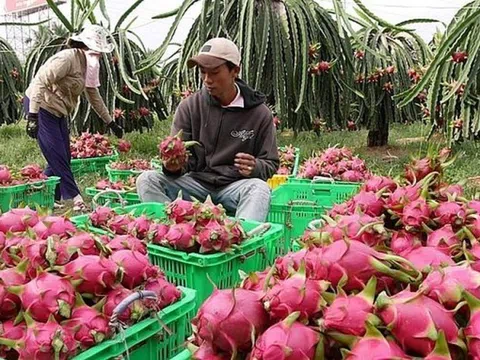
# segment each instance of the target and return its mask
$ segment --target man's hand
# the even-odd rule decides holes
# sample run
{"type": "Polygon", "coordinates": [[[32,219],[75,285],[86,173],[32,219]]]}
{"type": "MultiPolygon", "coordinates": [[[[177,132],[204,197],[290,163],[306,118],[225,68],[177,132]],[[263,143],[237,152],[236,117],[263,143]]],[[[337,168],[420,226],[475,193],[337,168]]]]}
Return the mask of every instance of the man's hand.
{"type": "Polygon", "coordinates": [[[256,158],[253,156],[249,154],[243,153],[237,153],[235,159],[235,164],[234,164],[238,169],[241,175],[245,177],[250,177],[252,174],[256,166],[256,158]]]}
{"type": "Polygon", "coordinates": [[[26,131],[28,136],[34,139],[36,139],[38,134],[38,113],[29,113],[27,117],[27,122],[26,131]]]}
{"type": "Polygon", "coordinates": [[[176,173],[180,172],[183,168],[184,165],[176,160],[174,162],[170,161],[163,161],[163,167],[172,173],[176,173]]]}

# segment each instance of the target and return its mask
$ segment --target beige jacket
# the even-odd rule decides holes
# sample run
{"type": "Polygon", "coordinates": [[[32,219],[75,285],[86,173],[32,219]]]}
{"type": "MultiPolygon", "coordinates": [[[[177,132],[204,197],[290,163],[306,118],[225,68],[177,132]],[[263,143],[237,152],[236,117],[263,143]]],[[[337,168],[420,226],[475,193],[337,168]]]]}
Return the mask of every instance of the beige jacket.
{"type": "Polygon", "coordinates": [[[38,113],[40,107],[59,117],[68,116],[73,113],[78,103],[80,94],[81,95],[83,91],[92,107],[101,119],[107,123],[112,121],[111,116],[97,88],[85,88],[86,58],[83,50],[77,49],[68,49],[60,52],[49,59],[39,70],[26,91],[26,95],[30,100],[30,113],[38,113]]]}

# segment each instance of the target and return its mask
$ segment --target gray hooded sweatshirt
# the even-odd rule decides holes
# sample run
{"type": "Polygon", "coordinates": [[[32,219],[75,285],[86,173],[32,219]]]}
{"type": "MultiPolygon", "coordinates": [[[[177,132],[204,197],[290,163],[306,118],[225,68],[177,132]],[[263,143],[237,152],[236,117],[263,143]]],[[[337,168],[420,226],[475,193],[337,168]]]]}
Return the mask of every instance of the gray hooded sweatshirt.
{"type": "Polygon", "coordinates": [[[225,186],[234,182],[245,178],[234,165],[235,155],[240,152],[253,155],[256,159],[256,166],[251,176],[265,181],[274,175],[278,169],[279,161],[276,140],[276,134],[271,112],[265,104],[265,96],[249,87],[246,83],[238,79],[237,84],[244,99],[244,108],[235,107],[223,108],[204,88],[181,102],[176,111],[171,133],[173,136],[183,129],[183,140],[188,141],[192,140],[201,143],[190,148],[191,155],[186,169],[182,173],[174,174],[164,170],[167,175],[179,175],[187,173],[206,187],[213,189],[225,186]]]}

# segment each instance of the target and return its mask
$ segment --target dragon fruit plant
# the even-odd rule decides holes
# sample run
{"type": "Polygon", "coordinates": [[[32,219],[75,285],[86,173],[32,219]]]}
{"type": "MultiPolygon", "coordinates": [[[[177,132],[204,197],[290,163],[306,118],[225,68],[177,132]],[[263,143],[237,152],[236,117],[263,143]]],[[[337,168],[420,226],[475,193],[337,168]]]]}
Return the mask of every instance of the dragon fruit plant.
{"type": "Polygon", "coordinates": [[[315,154],[304,162],[300,167],[298,176],[299,178],[312,179],[317,176],[328,177],[337,180],[351,182],[362,182],[370,178],[370,174],[367,169],[365,162],[361,159],[354,156],[351,150],[345,147],[339,148],[335,147],[331,147],[319,154],[315,154]]]}
{"type": "MultiPolygon", "coordinates": [[[[160,269],[149,262],[144,241],[137,237],[146,237],[150,227],[150,222],[145,223],[142,217],[126,224],[126,231],[136,235],[99,236],[78,229],[65,217],[42,214],[28,208],[12,210],[0,215],[0,357],[11,359],[69,359],[79,353],[113,336],[109,323],[114,308],[128,296],[136,291],[147,290],[155,292],[158,298],[144,302],[138,301],[130,305],[118,319],[131,326],[153,312],[157,312],[179,300],[182,294],[173,284],[169,283],[160,269]]],[[[116,221],[117,227],[122,228],[122,220],[111,211],[100,208],[90,218],[97,224],[106,223],[111,220],[116,221]]]]}
{"type": "Polygon", "coordinates": [[[282,147],[278,149],[279,156],[280,162],[280,166],[277,172],[278,175],[291,175],[294,169],[296,156],[298,156],[296,149],[292,144],[288,146],[282,147]]]}
{"type": "Polygon", "coordinates": [[[92,134],[88,132],[84,132],[79,137],[71,139],[70,149],[71,155],[73,159],[87,158],[108,156],[113,154],[114,148],[112,144],[109,139],[105,136],[98,133],[92,134]]]}

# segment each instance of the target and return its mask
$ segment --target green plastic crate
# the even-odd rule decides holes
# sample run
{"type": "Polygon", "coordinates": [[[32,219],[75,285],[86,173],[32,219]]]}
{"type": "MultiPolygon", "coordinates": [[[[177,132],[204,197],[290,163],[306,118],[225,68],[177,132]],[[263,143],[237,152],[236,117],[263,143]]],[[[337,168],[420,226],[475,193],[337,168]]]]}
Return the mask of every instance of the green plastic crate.
{"type": "Polygon", "coordinates": [[[102,175],[106,174],[105,166],[109,163],[118,159],[119,155],[116,151],[111,155],[109,156],[91,158],[81,159],[71,159],[71,168],[74,176],[78,176],[91,173],[98,173],[102,175]]]}
{"type": "Polygon", "coordinates": [[[192,355],[188,349],[186,349],[179,354],[169,360],[190,360],[192,355]]]}
{"type": "Polygon", "coordinates": [[[308,179],[298,178],[294,176],[290,176],[287,181],[287,182],[292,183],[313,184],[312,183],[317,184],[321,184],[342,185],[353,185],[360,186],[363,184],[361,183],[355,182],[337,181],[339,180],[330,179],[325,177],[321,177],[318,179],[308,179]]]}
{"type": "Polygon", "coordinates": [[[141,203],[141,201],[138,194],[133,192],[125,192],[119,191],[117,196],[113,191],[107,192],[102,193],[102,190],[99,190],[93,187],[88,187],[90,188],[86,188],[85,193],[92,198],[101,193],[96,200],[96,204],[92,205],[99,205],[103,206],[116,207],[121,205],[121,202],[119,196],[123,199],[126,205],[133,205],[141,203]]]}
{"type": "MultiPolygon", "coordinates": [[[[107,164],[106,167],[106,172],[107,170],[109,180],[113,182],[121,180],[129,180],[127,179],[133,176],[136,177],[142,173],[144,171],[134,170],[119,170],[110,168],[109,164],[107,164]]],[[[157,161],[153,160],[152,159],[151,164],[152,169],[161,169],[161,164],[157,161]]]]}
{"type": "Polygon", "coordinates": [[[273,191],[268,219],[269,222],[276,223],[284,225],[284,235],[282,241],[277,243],[275,256],[281,256],[290,251],[294,239],[301,237],[309,223],[313,220],[317,219],[335,204],[344,202],[359,191],[360,184],[348,183],[339,184],[317,183],[294,183],[288,182],[278,187],[273,191]]]}
{"type": "Polygon", "coordinates": [[[52,176],[45,180],[26,184],[4,187],[0,186],[0,212],[5,212],[13,208],[16,208],[20,206],[28,206],[32,207],[39,206],[45,208],[53,208],[56,187],[60,181],[59,177],[52,176]]]}
{"type": "Polygon", "coordinates": [[[188,319],[187,315],[195,308],[196,291],[191,289],[179,287],[182,292],[182,300],[167,307],[158,313],[161,321],[156,318],[149,318],[142,321],[125,330],[124,335],[118,334],[114,338],[101,343],[79,354],[72,359],[76,360],[106,360],[123,358],[132,360],[169,359],[175,356],[182,351],[185,340],[190,335],[187,331],[188,327],[188,319]],[[169,335],[165,329],[169,329],[170,333],[169,335]]]}
{"type": "MultiPolygon", "coordinates": [[[[240,280],[239,269],[246,273],[263,270],[269,266],[275,252],[275,245],[283,235],[283,226],[276,224],[271,224],[271,228],[260,236],[256,236],[244,242],[232,253],[220,253],[210,254],[188,253],[171,249],[153,244],[147,244],[148,253],[152,263],[159,266],[164,272],[168,280],[177,285],[197,289],[197,308],[213,291],[213,284],[222,289],[234,287],[240,280]]],[[[162,219],[166,217],[164,204],[156,203],[141,203],[143,204],[115,208],[115,212],[120,214],[133,212],[135,216],[145,215],[151,218],[162,219]]],[[[261,223],[250,221],[241,221],[243,227],[247,232],[261,225],[261,223]]],[[[73,222],[80,227],[88,222],[88,214],[72,218],[73,222]]],[[[90,227],[90,231],[96,231],[90,227]]]]}

